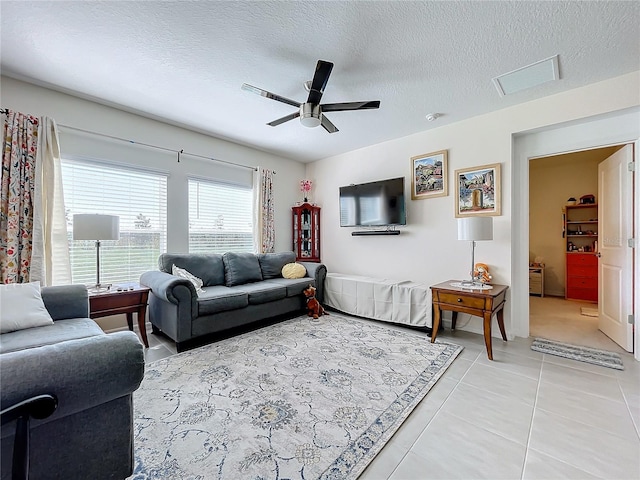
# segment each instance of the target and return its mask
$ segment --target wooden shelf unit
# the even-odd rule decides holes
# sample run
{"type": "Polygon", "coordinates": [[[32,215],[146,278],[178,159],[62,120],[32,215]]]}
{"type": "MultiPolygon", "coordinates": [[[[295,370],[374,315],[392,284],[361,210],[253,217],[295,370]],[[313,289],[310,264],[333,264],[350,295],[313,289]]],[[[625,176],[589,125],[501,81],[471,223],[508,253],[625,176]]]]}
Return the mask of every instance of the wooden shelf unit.
{"type": "Polygon", "coordinates": [[[588,301],[598,303],[598,259],[597,255],[598,223],[598,204],[582,204],[578,205],[565,207],[565,220],[566,266],[565,299],[588,301]]]}

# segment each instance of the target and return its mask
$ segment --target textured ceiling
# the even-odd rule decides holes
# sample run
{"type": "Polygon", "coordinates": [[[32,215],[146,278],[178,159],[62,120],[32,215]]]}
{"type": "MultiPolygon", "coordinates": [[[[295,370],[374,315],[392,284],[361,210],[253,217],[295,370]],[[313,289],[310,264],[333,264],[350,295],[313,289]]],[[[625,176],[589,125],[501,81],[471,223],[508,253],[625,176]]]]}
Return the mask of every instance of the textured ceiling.
{"type": "Polygon", "coordinates": [[[0,1],[1,26],[1,73],[76,95],[305,162],[364,147],[609,78],[640,69],[640,1],[453,2],[363,1],[196,1],[192,2],[144,1],[0,1]],[[307,97],[303,82],[312,78],[318,58],[335,63],[322,103],[368,100],[381,100],[380,110],[327,113],[327,117],[341,130],[333,135],[320,128],[304,128],[297,119],[273,128],[265,123],[294,112],[295,108],[240,89],[244,82],[301,102],[307,97]],[[561,80],[500,98],[491,78],[559,53],[561,80]],[[428,122],[424,115],[436,112],[443,115],[436,122],[428,122]]]}

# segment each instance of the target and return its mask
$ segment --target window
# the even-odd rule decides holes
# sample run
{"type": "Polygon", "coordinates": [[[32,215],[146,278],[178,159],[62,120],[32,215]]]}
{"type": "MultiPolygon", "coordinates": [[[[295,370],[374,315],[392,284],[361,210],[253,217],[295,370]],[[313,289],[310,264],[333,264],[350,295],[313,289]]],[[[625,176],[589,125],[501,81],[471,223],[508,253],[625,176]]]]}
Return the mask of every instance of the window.
{"type": "Polygon", "coordinates": [[[120,216],[120,240],[101,242],[101,268],[100,277],[101,283],[137,282],[143,272],[157,269],[159,255],[166,251],[167,227],[167,175],[117,165],[62,159],[62,172],[66,215],[68,228],[73,283],[93,284],[96,280],[96,250],[94,241],[77,241],[72,239],[73,214],[96,213],[120,216]]]}
{"type": "Polygon", "coordinates": [[[239,252],[253,252],[253,227],[252,204],[253,195],[251,188],[219,182],[196,179],[189,179],[189,253],[222,253],[230,251],[239,252]]]}

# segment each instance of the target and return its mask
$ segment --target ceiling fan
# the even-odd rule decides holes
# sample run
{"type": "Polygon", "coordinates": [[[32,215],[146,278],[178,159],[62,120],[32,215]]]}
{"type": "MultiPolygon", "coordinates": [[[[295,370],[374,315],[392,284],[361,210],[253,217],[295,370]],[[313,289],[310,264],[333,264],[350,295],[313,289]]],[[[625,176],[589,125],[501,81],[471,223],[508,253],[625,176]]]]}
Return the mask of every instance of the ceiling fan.
{"type": "Polygon", "coordinates": [[[353,110],[376,109],[380,107],[380,101],[369,101],[323,104],[320,104],[323,93],[334,65],[330,62],[319,60],[317,64],[313,80],[305,82],[305,88],[309,93],[306,103],[301,103],[245,83],[242,85],[242,89],[246,90],[271,99],[296,107],[298,111],[268,123],[266,125],[276,126],[298,117],[303,125],[307,127],[316,127],[320,125],[329,133],[334,133],[338,131],[334,124],[325,116],[323,112],[329,112],[353,110]]]}

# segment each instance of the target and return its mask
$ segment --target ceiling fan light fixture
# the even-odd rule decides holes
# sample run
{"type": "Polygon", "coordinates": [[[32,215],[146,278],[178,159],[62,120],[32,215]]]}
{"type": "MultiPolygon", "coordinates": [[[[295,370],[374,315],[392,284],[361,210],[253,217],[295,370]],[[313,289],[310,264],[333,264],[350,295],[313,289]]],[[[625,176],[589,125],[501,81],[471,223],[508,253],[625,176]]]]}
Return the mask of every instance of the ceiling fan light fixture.
{"type": "Polygon", "coordinates": [[[309,93],[306,103],[301,103],[245,83],[241,85],[243,89],[270,99],[296,107],[298,111],[267,123],[270,127],[274,127],[299,117],[302,125],[309,128],[321,126],[329,133],[338,133],[338,129],[323,113],[323,111],[330,112],[363,110],[380,108],[380,101],[366,101],[331,103],[321,104],[323,94],[334,64],[320,59],[317,64],[313,80],[304,82],[304,87],[309,93]]]}
{"type": "Polygon", "coordinates": [[[300,108],[300,121],[303,126],[311,128],[318,127],[321,123],[321,110],[319,105],[315,105],[310,103],[303,103],[300,108]]]}

